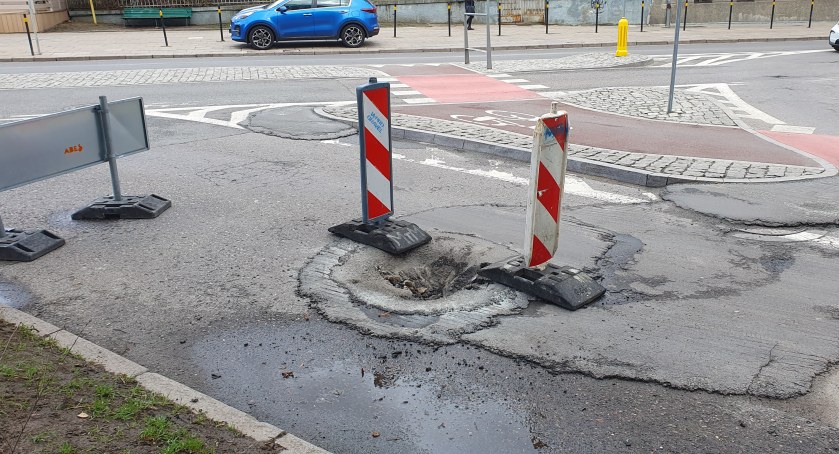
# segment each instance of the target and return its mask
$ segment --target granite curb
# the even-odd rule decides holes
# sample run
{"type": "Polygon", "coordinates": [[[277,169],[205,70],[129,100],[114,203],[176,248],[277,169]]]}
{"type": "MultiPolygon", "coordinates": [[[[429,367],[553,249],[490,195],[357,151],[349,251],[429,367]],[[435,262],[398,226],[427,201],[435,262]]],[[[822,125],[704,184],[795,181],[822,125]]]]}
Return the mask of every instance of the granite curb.
{"type": "MultiPolygon", "coordinates": [[[[328,49],[320,51],[268,52],[258,54],[254,53],[230,52],[206,53],[162,54],[136,55],[67,56],[55,57],[45,56],[0,58],[0,62],[72,61],[103,60],[181,58],[243,57],[256,56],[289,55],[320,55],[353,54],[417,53],[436,52],[450,53],[463,51],[462,47],[442,48],[359,49],[350,50],[328,49]]],[[[805,41],[824,40],[824,37],[779,37],[775,38],[708,39],[695,39],[679,40],[680,45],[687,44],[704,44],[727,43],[788,41],[805,41]]],[[[558,44],[522,45],[511,45],[492,47],[497,51],[581,48],[614,47],[616,43],[562,43],[558,44]]],[[[663,40],[659,41],[627,42],[631,46],[660,45],[673,44],[673,40],[663,40]]]]}
{"type": "Polygon", "coordinates": [[[31,328],[40,336],[54,339],[58,346],[64,348],[90,362],[102,365],[110,373],[124,375],[136,379],[138,383],[148,390],[162,395],[176,403],[187,407],[196,412],[202,412],[210,419],[230,425],[245,435],[259,442],[273,442],[289,454],[328,454],[328,452],[268,423],[262,422],[250,415],[234,408],[178,382],[153,372],[142,366],[74,334],[31,315],[11,307],[0,304],[0,319],[16,325],[24,325],[31,328]]]}
{"type": "MultiPolygon", "coordinates": [[[[833,176],[838,173],[835,167],[826,168],[824,174],[771,178],[712,178],[652,172],[605,162],[596,161],[580,157],[569,156],[566,169],[571,172],[606,178],[625,183],[654,188],[680,183],[759,183],[793,181],[833,176]]],[[[526,162],[531,162],[531,151],[526,148],[505,145],[452,135],[392,125],[392,138],[424,142],[465,151],[479,152],[526,162]]],[[[321,106],[313,110],[322,117],[345,123],[358,129],[357,121],[333,115],[324,111],[321,106]]]]}

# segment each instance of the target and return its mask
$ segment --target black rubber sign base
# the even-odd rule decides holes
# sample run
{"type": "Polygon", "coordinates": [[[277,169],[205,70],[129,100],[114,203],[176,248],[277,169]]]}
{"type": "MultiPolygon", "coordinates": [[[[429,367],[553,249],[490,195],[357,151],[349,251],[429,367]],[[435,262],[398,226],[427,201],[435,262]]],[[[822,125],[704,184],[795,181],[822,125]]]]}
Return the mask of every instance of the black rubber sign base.
{"type": "Polygon", "coordinates": [[[25,231],[15,230],[7,230],[5,236],[0,237],[0,260],[9,261],[32,261],[64,245],[65,240],[46,230],[25,231]]]}
{"type": "Polygon", "coordinates": [[[431,237],[415,224],[405,221],[394,221],[389,219],[381,223],[364,224],[361,220],[355,220],[332,227],[327,229],[332,233],[345,237],[357,242],[371,246],[391,254],[398,255],[414,249],[431,241],[431,237]]]}
{"type": "Polygon", "coordinates": [[[92,220],[115,219],[149,219],[157,217],[172,205],[170,201],[159,196],[153,194],[145,196],[123,196],[121,200],[115,201],[112,196],[105,197],[95,200],[91,205],[78,211],[71,216],[73,220],[92,220]]]}
{"type": "Polygon", "coordinates": [[[569,266],[557,266],[549,263],[545,270],[532,269],[524,266],[524,257],[518,256],[491,264],[479,270],[478,274],[493,281],[540,298],[548,302],[569,310],[575,310],[599,299],[605,292],[605,288],[591,278],[579,270],[569,266]]]}

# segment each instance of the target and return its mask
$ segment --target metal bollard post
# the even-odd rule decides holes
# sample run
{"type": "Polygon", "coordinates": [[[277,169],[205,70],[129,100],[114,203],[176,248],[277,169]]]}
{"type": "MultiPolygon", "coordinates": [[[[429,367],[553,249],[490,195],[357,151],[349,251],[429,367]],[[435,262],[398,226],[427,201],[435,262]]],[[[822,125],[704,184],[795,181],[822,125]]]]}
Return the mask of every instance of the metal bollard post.
{"type": "Polygon", "coordinates": [[[729,31],[731,29],[731,25],[733,10],[733,6],[734,2],[732,1],[730,1],[730,6],[728,23],[728,27],[729,31]]]}
{"type": "Polygon", "coordinates": [[[394,5],[393,12],[393,37],[395,37],[397,36],[397,32],[396,27],[397,27],[396,23],[397,17],[397,5],[394,5]]]}
{"type": "Polygon", "coordinates": [[[501,36],[501,21],[502,7],[500,3],[500,1],[497,5],[498,13],[498,36],[501,36]]]}
{"type": "Polygon", "coordinates": [[[217,8],[219,24],[220,38],[221,42],[224,42],[223,26],[222,21],[222,11],[219,4],[218,6],[217,4],[217,8]]]}
{"type": "Polygon", "coordinates": [[[547,35],[549,33],[548,29],[549,21],[549,0],[546,0],[545,5],[545,14],[544,12],[545,20],[545,31],[547,35]]]}
{"type": "Polygon", "coordinates": [[[599,10],[600,4],[598,3],[595,4],[596,13],[595,32],[598,33],[599,23],[599,10]]]}
{"type": "Polygon", "coordinates": [[[112,142],[110,131],[110,126],[108,104],[106,96],[99,96],[100,103],[98,111],[100,119],[102,137],[105,155],[109,164],[112,181],[113,193],[114,201],[121,201],[122,197],[117,169],[116,157],[113,153],[112,142]]]}
{"type": "Polygon", "coordinates": [[[813,14],[814,6],[814,0],[811,0],[811,6],[809,15],[808,28],[811,28],[813,14]]]}
{"type": "Polygon", "coordinates": [[[687,18],[688,4],[688,0],[685,0],[685,7],[684,18],[682,26],[683,26],[682,30],[684,31],[686,30],[687,18]]]}
{"type": "Polygon", "coordinates": [[[23,14],[23,19],[25,26],[28,40],[31,54],[34,58],[35,53],[34,52],[29,26],[29,19],[26,14],[23,14]]]}
{"type": "Polygon", "coordinates": [[[641,20],[640,31],[643,32],[644,24],[644,16],[645,4],[644,0],[642,0],[641,13],[641,20]]]}
{"type": "Polygon", "coordinates": [[[452,9],[451,3],[449,3],[447,4],[448,10],[448,36],[451,37],[451,7],[452,9]]]}
{"type": "Polygon", "coordinates": [[[166,32],[165,26],[164,15],[162,9],[160,9],[159,12],[160,20],[165,42],[165,46],[168,47],[168,38],[166,32]]]}
{"type": "Polygon", "coordinates": [[[772,6],[770,20],[770,29],[774,28],[773,27],[774,22],[774,18],[775,8],[776,2],[773,0],[772,2],[772,6]]]}

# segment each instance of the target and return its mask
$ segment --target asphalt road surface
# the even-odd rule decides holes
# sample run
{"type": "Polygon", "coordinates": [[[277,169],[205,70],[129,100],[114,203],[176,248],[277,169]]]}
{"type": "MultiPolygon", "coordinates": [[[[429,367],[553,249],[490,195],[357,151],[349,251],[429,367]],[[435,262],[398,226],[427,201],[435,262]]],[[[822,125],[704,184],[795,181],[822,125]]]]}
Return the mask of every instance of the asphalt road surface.
{"type": "MultiPolygon", "coordinates": [[[[6,227],[50,229],[68,241],[66,245],[32,263],[0,263],[0,299],[334,452],[835,452],[839,450],[839,394],[835,364],[839,359],[839,309],[835,273],[839,247],[837,179],[766,185],[678,185],[655,191],[571,174],[564,203],[559,261],[584,269],[605,284],[607,296],[584,310],[568,312],[479,281],[451,288],[445,298],[414,300],[383,277],[397,271],[467,277],[486,259],[521,252],[528,163],[407,141],[394,142],[395,205],[397,216],[419,224],[436,240],[400,261],[329,235],[326,228],[359,216],[357,136],[347,136],[340,124],[305,125],[312,106],[352,100],[363,77],[298,80],[167,83],[90,88],[74,87],[0,91],[0,119],[19,118],[97,102],[99,94],[114,99],[142,95],[149,108],[183,114],[177,117],[148,116],[151,150],[119,161],[125,194],[154,193],[173,200],[173,208],[154,220],[94,222],[72,221],[69,214],[111,191],[107,169],[102,165],[5,192],[0,210],[6,227]],[[246,125],[259,125],[259,132],[233,125],[235,113],[266,102],[278,105],[252,114],[246,125]],[[328,288],[350,289],[355,299],[331,298],[328,288]]],[[[813,88],[818,80],[836,80],[824,53],[803,53],[706,67],[683,67],[680,83],[728,83],[746,102],[783,121],[835,136],[835,93],[813,88]]],[[[526,74],[527,78],[556,90],[665,84],[667,69],[653,68],[526,74]]],[[[160,65],[277,65],[275,61],[242,58],[233,60],[5,65],[0,72],[40,72],[151,68],[160,65]]],[[[815,49],[816,43],[691,47],[697,53],[815,49]]],[[[337,64],[308,56],[301,64],[337,64]]]]}

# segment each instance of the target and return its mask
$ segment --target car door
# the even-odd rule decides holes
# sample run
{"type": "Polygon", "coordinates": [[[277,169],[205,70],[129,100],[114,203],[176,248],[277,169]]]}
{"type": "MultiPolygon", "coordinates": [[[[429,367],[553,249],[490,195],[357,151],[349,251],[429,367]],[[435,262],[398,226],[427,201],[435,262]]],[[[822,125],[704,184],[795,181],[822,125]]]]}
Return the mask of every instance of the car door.
{"type": "Polygon", "coordinates": [[[310,37],[314,36],[314,31],[313,0],[290,0],[280,5],[271,19],[279,39],[289,39],[310,37]]]}
{"type": "Polygon", "coordinates": [[[350,0],[316,0],[314,32],[317,37],[336,37],[340,34],[340,29],[346,18],[350,16],[350,7],[349,9],[350,0]]]}

